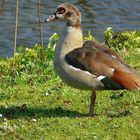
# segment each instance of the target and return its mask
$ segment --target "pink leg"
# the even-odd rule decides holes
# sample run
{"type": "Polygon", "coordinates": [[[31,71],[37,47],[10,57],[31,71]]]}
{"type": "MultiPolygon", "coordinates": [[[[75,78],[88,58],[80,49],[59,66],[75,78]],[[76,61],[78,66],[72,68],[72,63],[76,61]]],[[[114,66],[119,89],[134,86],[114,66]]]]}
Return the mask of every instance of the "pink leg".
{"type": "Polygon", "coordinates": [[[92,91],[92,94],[90,98],[90,106],[88,116],[92,117],[95,116],[94,108],[96,99],[96,91],[92,91]]]}

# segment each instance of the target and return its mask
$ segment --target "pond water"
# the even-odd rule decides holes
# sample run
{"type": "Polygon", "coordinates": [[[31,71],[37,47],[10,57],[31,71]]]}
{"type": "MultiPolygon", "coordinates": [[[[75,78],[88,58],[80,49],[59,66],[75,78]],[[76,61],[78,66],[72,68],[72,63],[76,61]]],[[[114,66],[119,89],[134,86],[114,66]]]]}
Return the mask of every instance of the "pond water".
{"type": "MultiPolygon", "coordinates": [[[[64,2],[68,2],[72,3],[77,6],[80,10],[82,14],[82,23],[84,34],[88,34],[89,29],[93,35],[97,38],[103,42],[103,38],[104,30],[108,27],[112,27],[115,31],[128,30],[140,30],[140,0],[71,0],[67,1],[63,0],[41,0],[41,14],[43,30],[44,46],[46,45],[48,41],[50,36],[55,32],[60,33],[63,29],[63,23],[58,22],[58,23],[47,24],[43,22],[47,17],[55,11],[57,6],[58,5],[64,2]]],[[[19,21],[18,32],[17,45],[23,45],[28,47],[32,47],[36,42],[39,42],[38,20],[37,0],[19,0],[19,21]]],[[[0,57],[8,57],[13,55],[14,34],[15,24],[15,10],[16,0],[5,0],[5,3],[3,11],[0,15],[0,57]]],[[[3,0],[0,0],[0,7],[2,4],[3,0]]]]}

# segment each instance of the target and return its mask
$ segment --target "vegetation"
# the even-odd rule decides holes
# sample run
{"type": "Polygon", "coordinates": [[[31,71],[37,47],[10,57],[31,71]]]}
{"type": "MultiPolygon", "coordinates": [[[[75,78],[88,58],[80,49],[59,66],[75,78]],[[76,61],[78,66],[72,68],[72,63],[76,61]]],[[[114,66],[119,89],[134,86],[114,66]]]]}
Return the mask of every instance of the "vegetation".
{"type": "MultiPolygon", "coordinates": [[[[50,39],[50,41],[44,52],[45,56],[42,61],[41,52],[41,48],[37,43],[32,49],[19,47],[18,52],[15,56],[15,58],[1,58],[0,61],[0,101],[0,139],[5,140],[19,140],[30,139],[41,140],[45,139],[50,140],[101,140],[138,140],[140,135],[140,95],[139,91],[134,91],[132,92],[124,90],[120,91],[102,91],[98,92],[96,106],[96,110],[97,116],[94,118],[83,117],[88,111],[88,109],[90,92],[77,90],[65,85],[56,74],[53,69],[53,53],[59,37],[55,33],[50,39]],[[13,64],[13,60],[15,60],[14,66],[13,64]]],[[[118,51],[130,65],[136,68],[140,73],[140,32],[137,31],[120,33],[116,34],[109,28],[105,33],[105,42],[112,48],[118,51]]],[[[83,39],[93,39],[95,38],[89,34],[83,39]]]]}

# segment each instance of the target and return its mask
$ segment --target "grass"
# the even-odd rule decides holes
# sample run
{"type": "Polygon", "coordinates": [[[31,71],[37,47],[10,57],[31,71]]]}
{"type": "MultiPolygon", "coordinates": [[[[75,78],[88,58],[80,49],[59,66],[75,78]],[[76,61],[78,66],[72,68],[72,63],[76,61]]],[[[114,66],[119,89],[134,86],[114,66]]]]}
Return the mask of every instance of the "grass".
{"type": "MultiPolygon", "coordinates": [[[[1,58],[0,63],[0,102],[0,140],[29,140],[33,139],[38,140],[110,140],[139,140],[140,132],[140,91],[135,91],[131,92],[126,90],[118,91],[102,91],[97,94],[96,110],[97,116],[94,118],[83,117],[88,111],[90,92],[77,90],[65,85],[53,70],[53,51],[59,37],[55,34],[50,39],[48,46],[45,50],[45,57],[43,61],[40,57],[40,48],[37,44],[31,49],[25,49],[19,48],[19,52],[16,56],[14,66],[13,63],[13,58],[9,58],[5,59],[1,58]]],[[[117,50],[123,55],[125,60],[132,66],[136,68],[140,73],[140,57],[139,46],[140,42],[139,40],[140,34],[123,33],[117,37],[113,39],[113,31],[109,29],[105,32],[106,42],[108,43],[115,49],[114,46],[116,42],[117,50]],[[122,36],[128,36],[131,34],[131,44],[129,38],[121,41],[122,36]],[[134,38],[135,43],[132,42],[134,38]],[[133,48],[132,44],[135,44],[133,48]]],[[[89,33],[87,38],[93,39],[89,33]]]]}

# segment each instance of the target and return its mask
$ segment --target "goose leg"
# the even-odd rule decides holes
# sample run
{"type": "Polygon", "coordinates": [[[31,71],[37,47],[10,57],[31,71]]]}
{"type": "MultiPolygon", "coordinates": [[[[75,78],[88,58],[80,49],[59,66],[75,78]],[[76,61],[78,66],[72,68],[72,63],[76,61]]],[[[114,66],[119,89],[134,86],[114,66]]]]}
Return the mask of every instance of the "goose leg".
{"type": "Polygon", "coordinates": [[[96,91],[92,91],[92,93],[90,99],[90,106],[88,116],[92,117],[95,116],[94,108],[96,99],[96,91]]]}

